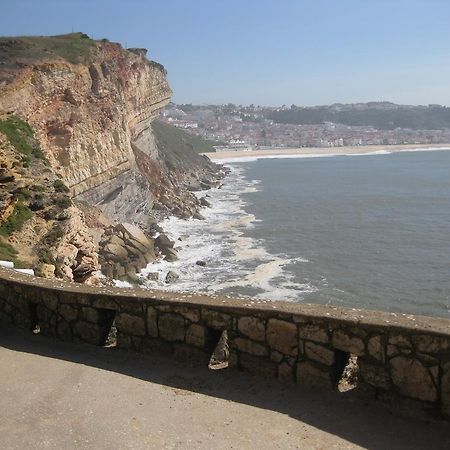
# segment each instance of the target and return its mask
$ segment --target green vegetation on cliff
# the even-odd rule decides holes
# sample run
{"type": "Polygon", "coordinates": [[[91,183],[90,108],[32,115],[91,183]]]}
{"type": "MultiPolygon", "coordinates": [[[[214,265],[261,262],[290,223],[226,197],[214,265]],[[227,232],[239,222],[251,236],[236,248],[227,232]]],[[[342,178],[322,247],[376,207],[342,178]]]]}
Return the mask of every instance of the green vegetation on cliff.
{"type": "Polygon", "coordinates": [[[0,260],[10,261],[13,262],[15,267],[18,268],[25,268],[27,265],[21,262],[17,257],[17,252],[12,245],[0,239],[0,260]]]}
{"type": "Polygon", "coordinates": [[[193,135],[181,129],[155,119],[152,124],[153,131],[159,143],[168,148],[188,148],[198,153],[215,152],[214,145],[218,145],[220,143],[203,139],[195,135],[193,135]]]}
{"type": "Polygon", "coordinates": [[[29,208],[22,201],[17,202],[11,215],[1,224],[0,229],[0,235],[5,236],[10,236],[13,232],[20,231],[22,228],[24,223],[32,217],[32,214],[29,208]]]}
{"type": "Polygon", "coordinates": [[[36,143],[34,139],[32,130],[28,123],[14,116],[10,116],[5,119],[0,121],[0,132],[5,135],[10,143],[15,149],[15,150],[23,155],[25,164],[29,164],[31,155],[41,159],[43,158],[43,154],[39,147],[36,143]]]}
{"type": "Polygon", "coordinates": [[[57,57],[63,58],[69,62],[74,64],[86,62],[95,54],[96,46],[96,42],[83,33],[71,33],[71,34],[52,36],[30,36],[4,37],[0,38],[0,58],[6,66],[14,66],[17,64],[25,64],[33,62],[37,60],[48,60],[57,57]]]}

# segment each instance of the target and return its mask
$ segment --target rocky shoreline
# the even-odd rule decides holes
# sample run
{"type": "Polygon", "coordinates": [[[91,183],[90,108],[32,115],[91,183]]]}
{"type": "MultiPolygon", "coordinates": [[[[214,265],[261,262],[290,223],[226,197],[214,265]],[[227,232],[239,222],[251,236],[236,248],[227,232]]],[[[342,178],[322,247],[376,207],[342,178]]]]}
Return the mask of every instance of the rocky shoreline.
{"type": "MultiPolygon", "coordinates": [[[[178,251],[182,245],[183,238],[179,237],[178,242],[170,239],[158,223],[154,222],[148,228],[145,234],[138,226],[128,223],[119,223],[106,229],[99,243],[99,255],[102,275],[106,276],[107,285],[114,280],[124,281],[134,284],[142,285],[147,281],[159,281],[159,272],[150,272],[145,278],[139,277],[139,272],[150,264],[161,261],[173,262],[178,260],[178,251]]],[[[176,216],[184,219],[193,218],[199,220],[204,220],[200,209],[211,207],[206,195],[199,197],[193,196],[196,200],[194,209],[185,208],[176,216]]],[[[203,180],[196,185],[190,185],[190,191],[205,191],[214,187],[220,187],[221,181],[228,172],[227,168],[221,167],[214,179],[203,180]]],[[[179,278],[179,274],[169,269],[164,279],[164,283],[175,283],[179,278]]],[[[159,222],[171,215],[166,213],[165,216],[161,214],[159,222]]],[[[202,266],[206,265],[205,261],[199,260],[196,265],[202,266]]],[[[169,211],[172,205],[168,203],[169,211]]]]}

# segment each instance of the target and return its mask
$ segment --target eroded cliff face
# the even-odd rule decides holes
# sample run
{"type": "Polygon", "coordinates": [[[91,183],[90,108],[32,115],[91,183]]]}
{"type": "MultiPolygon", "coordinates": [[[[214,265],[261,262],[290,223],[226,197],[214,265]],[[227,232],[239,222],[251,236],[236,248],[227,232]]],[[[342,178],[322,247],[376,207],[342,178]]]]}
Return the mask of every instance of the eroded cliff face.
{"type": "MultiPolygon", "coordinates": [[[[97,204],[115,219],[124,219],[135,213],[142,216],[150,213],[160,196],[179,192],[184,182],[193,178],[201,178],[214,171],[213,165],[201,158],[195,161],[194,167],[184,167],[183,160],[175,167],[168,167],[166,154],[159,150],[151,129],[151,122],[162,108],[169,102],[172,93],[168,85],[164,68],[160,64],[147,60],[144,49],[125,50],[119,44],[107,42],[96,42],[83,63],[72,64],[62,58],[19,63],[14,78],[0,89],[0,112],[11,112],[27,121],[33,128],[44,152],[52,167],[60,174],[74,195],[97,204]]],[[[182,195],[185,208],[196,201],[189,195],[182,195]]],[[[185,156],[187,161],[198,156],[193,154],[185,156]]]]}
{"type": "MultiPolygon", "coordinates": [[[[18,117],[30,125],[53,173],[60,176],[70,190],[72,198],[98,207],[112,221],[137,223],[143,228],[167,214],[189,217],[198,213],[199,202],[191,191],[201,186],[214,184],[218,174],[218,167],[194,152],[178,155],[176,149],[164,147],[153,132],[152,121],[169,101],[172,93],[168,85],[164,68],[159,64],[148,60],[144,49],[125,50],[118,44],[105,41],[93,41],[81,34],[48,38],[0,39],[0,59],[4,62],[0,67],[0,117],[18,117]]],[[[77,221],[79,229],[84,220],[82,213],[77,221]]]]}

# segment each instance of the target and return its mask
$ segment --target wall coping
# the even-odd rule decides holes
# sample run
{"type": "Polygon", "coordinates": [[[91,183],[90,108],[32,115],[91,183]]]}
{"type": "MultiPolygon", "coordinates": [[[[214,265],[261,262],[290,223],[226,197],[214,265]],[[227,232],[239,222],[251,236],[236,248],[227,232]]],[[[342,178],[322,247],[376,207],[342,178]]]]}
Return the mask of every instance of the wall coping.
{"type": "Polygon", "coordinates": [[[350,325],[359,325],[402,330],[418,333],[424,332],[428,334],[444,335],[450,337],[450,319],[407,314],[386,312],[326,305],[257,299],[206,294],[197,294],[186,292],[171,292],[136,288],[98,287],[55,279],[47,279],[23,274],[10,269],[0,268],[0,279],[9,282],[25,286],[35,287],[45,290],[92,296],[104,296],[132,302],[139,300],[149,303],[163,303],[175,305],[190,305],[202,307],[213,307],[224,312],[228,310],[244,313],[259,314],[272,316],[276,313],[296,316],[309,319],[324,319],[350,325]]]}

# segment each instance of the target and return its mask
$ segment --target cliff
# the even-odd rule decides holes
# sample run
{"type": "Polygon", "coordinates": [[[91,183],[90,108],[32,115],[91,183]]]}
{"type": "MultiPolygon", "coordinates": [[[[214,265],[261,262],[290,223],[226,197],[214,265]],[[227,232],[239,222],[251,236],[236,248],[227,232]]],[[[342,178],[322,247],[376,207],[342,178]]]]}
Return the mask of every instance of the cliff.
{"type": "MultiPolygon", "coordinates": [[[[181,152],[158,141],[152,129],[152,122],[162,108],[168,103],[172,93],[168,84],[163,66],[147,59],[145,49],[124,49],[118,44],[104,40],[95,42],[81,33],[50,37],[0,38],[0,120],[9,121],[19,120],[31,129],[33,136],[21,136],[25,139],[34,139],[35,147],[39,147],[52,175],[58,176],[69,189],[71,198],[79,206],[86,203],[97,207],[113,222],[132,222],[144,228],[167,214],[176,214],[182,217],[188,217],[198,213],[200,203],[190,190],[213,185],[220,176],[218,167],[188,148],[181,152]]],[[[84,214],[80,213],[80,219],[86,226],[84,214]]]]}

